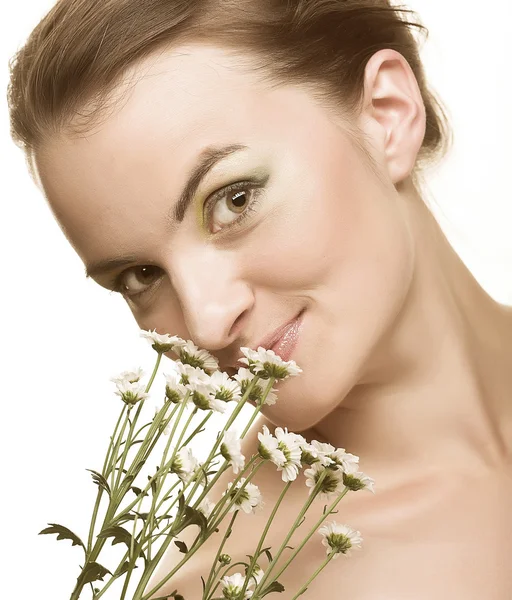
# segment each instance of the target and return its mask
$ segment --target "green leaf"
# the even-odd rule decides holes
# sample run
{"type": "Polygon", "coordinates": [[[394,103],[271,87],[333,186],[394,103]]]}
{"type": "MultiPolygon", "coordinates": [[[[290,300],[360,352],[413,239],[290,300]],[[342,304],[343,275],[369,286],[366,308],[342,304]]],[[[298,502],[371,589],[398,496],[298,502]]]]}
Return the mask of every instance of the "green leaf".
{"type": "Polygon", "coordinates": [[[84,569],[78,578],[79,583],[83,585],[99,580],[103,581],[103,577],[108,574],[113,575],[110,571],[98,563],[93,562],[91,563],[87,563],[84,569]]]}
{"type": "Polygon", "coordinates": [[[143,520],[145,520],[148,518],[149,514],[148,512],[142,513],[136,512],[138,511],[133,510],[133,514],[134,512],[137,516],[139,518],[143,520]]]}
{"type": "Polygon", "coordinates": [[[45,534],[57,534],[57,540],[68,539],[72,541],[72,546],[77,545],[81,546],[85,550],[86,550],[85,546],[81,539],[69,529],[61,525],[53,523],[47,523],[51,526],[42,530],[38,535],[45,534]]]}
{"type": "Polygon", "coordinates": [[[180,552],[181,552],[185,554],[188,552],[188,549],[185,543],[181,541],[175,539],[174,544],[179,548],[180,552]]]}
{"type": "Polygon", "coordinates": [[[130,565],[130,563],[129,561],[125,561],[121,567],[121,568],[118,575],[120,576],[127,572],[131,567],[132,569],[139,568],[135,565],[130,565]]]}
{"type": "Polygon", "coordinates": [[[110,487],[107,481],[103,476],[103,475],[99,473],[96,471],[89,469],[85,469],[90,472],[91,472],[93,481],[101,488],[105,490],[109,496],[110,498],[111,496],[111,492],[110,487]]]}
{"type": "Polygon", "coordinates": [[[269,563],[273,561],[272,554],[270,552],[270,548],[271,547],[263,549],[263,550],[265,553],[269,562],[269,563]]]}
{"type": "MultiPolygon", "coordinates": [[[[136,496],[138,496],[142,494],[142,489],[138,487],[132,485],[130,489],[134,492],[136,496]]],[[[146,493],[145,491],[144,496],[148,496],[149,495],[147,491],[146,493]]]]}
{"type": "Polygon", "coordinates": [[[274,581],[262,591],[261,597],[263,597],[269,594],[270,593],[276,592],[280,593],[284,591],[286,591],[285,590],[284,586],[280,583],[276,581],[274,581]]]}
{"type": "MultiPolygon", "coordinates": [[[[98,534],[97,538],[106,538],[113,537],[112,544],[113,545],[120,543],[125,543],[129,549],[131,546],[132,535],[128,531],[121,527],[117,526],[112,526],[114,527],[109,527],[103,530],[98,534]]],[[[141,549],[138,555],[146,561],[146,557],[142,549],[141,549]]]]}
{"type": "Polygon", "coordinates": [[[176,590],[169,595],[168,595],[156,598],[153,600],[169,600],[172,598],[174,598],[176,600],[185,600],[183,596],[177,593],[177,590],[176,590]]]}
{"type": "Polygon", "coordinates": [[[132,539],[132,535],[125,529],[119,526],[112,526],[103,530],[98,534],[97,538],[106,538],[113,537],[112,544],[113,545],[120,543],[125,543],[129,548],[132,539]]]}
{"type": "Polygon", "coordinates": [[[130,513],[127,513],[110,522],[109,527],[113,527],[118,526],[128,521],[132,521],[135,519],[135,515],[130,513]]]}

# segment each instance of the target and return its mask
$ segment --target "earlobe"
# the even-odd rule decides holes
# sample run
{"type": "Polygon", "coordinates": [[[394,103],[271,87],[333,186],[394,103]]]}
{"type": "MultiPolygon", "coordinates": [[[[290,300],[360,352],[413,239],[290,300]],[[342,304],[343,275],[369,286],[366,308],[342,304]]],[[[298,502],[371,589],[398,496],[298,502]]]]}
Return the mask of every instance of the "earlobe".
{"type": "Polygon", "coordinates": [[[418,153],[422,145],[425,133],[426,115],[423,100],[414,73],[403,56],[394,50],[386,49],[375,53],[367,64],[365,72],[364,97],[364,116],[366,128],[371,126],[372,136],[385,163],[390,178],[395,185],[408,177],[414,169],[418,153]]]}

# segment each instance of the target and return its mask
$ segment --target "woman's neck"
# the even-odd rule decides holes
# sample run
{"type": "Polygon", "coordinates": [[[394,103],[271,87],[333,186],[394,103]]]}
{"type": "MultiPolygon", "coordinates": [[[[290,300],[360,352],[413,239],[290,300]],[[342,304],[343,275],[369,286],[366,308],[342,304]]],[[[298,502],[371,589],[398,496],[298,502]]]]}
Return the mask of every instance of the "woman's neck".
{"type": "Polygon", "coordinates": [[[391,328],[374,349],[361,374],[358,383],[342,401],[337,409],[308,432],[308,436],[323,440],[360,456],[362,470],[375,477],[379,471],[399,480],[419,468],[470,468],[500,464],[509,459],[512,447],[512,307],[501,306],[484,291],[450,245],[436,221],[413,186],[407,185],[401,190],[416,244],[415,274],[404,306],[391,328]]]}

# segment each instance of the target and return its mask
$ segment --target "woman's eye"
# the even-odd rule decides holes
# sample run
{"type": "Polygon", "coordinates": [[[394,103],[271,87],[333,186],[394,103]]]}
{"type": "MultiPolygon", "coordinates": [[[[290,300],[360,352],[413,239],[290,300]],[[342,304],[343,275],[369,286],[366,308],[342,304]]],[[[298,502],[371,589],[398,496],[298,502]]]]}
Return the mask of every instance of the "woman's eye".
{"type": "Polygon", "coordinates": [[[142,296],[160,280],[162,276],[162,269],[153,265],[143,265],[130,268],[121,273],[116,280],[114,286],[114,290],[126,297],[131,298],[142,296]]]}
{"type": "Polygon", "coordinates": [[[215,233],[220,230],[235,225],[240,225],[242,221],[248,218],[255,208],[258,203],[258,196],[262,190],[249,182],[239,182],[226,187],[216,193],[205,202],[206,222],[211,233],[215,233]]]}

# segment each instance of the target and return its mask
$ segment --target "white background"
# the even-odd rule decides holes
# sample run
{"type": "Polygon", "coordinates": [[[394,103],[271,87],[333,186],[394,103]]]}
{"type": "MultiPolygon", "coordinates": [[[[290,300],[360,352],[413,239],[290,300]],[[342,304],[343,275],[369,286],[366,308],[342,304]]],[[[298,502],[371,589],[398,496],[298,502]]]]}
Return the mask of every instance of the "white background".
{"type": "MultiPolygon", "coordinates": [[[[69,597],[82,551],[51,536],[36,535],[49,522],[64,523],[84,538],[96,490],[85,468],[100,469],[104,452],[119,406],[109,377],[136,364],[150,370],[155,352],[138,335],[138,328],[124,302],[85,278],[82,265],[52,217],[44,199],[30,179],[22,155],[9,138],[5,95],[2,91],[0,126],[1,268],[2,362],[4,372],[1,445],[3,546],[1,596],[55,600],[69,597]]],[[[479,0],[413,0],[408,5],[417,10],[431,34],[422,52],[429,81],[445,100],[455,132],[455,146],[440,168],[429,175],[431,202],[451,242],[482,285],[497,300],[512,305],[512,215],[510,186],[512,121],[509,92],[511,51],[510,46],[511,0],[494,0],[488,11],[479,0]]],[[[53,3],[49,0],[22,0],[4,5],[0,27],[1,89],[5,90],[8,78],[7,60],[53,3]]]]}

